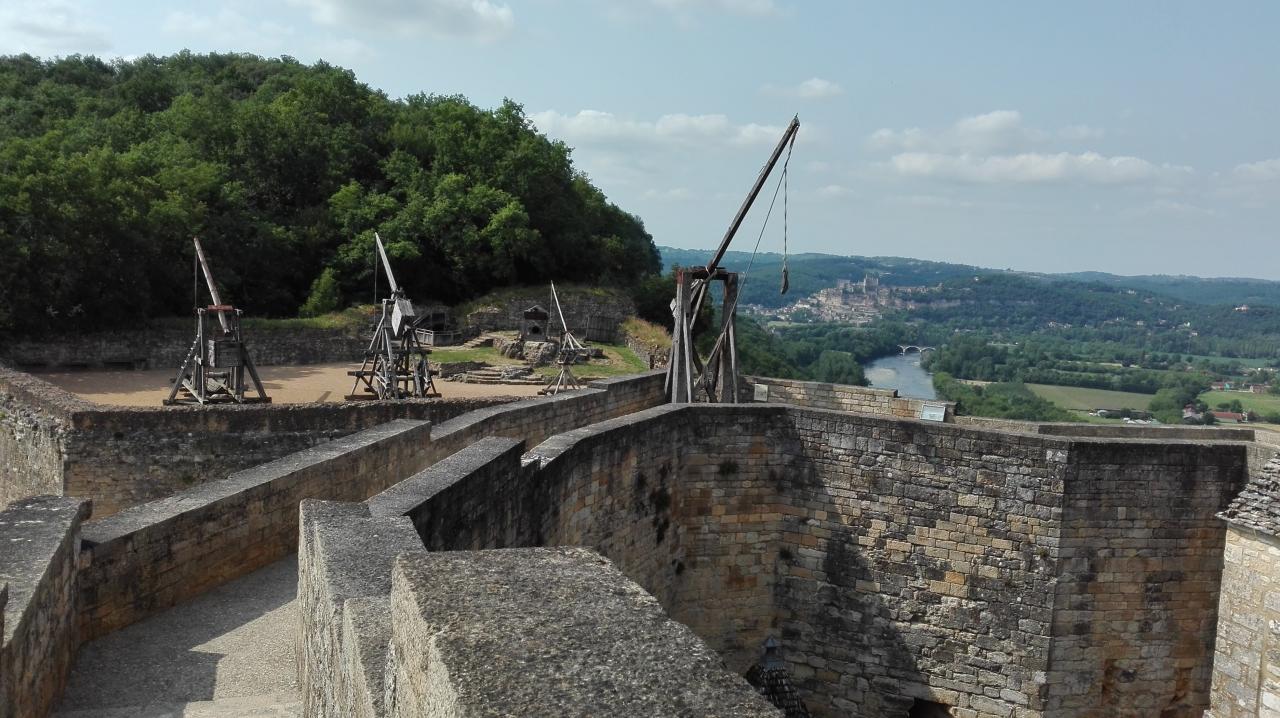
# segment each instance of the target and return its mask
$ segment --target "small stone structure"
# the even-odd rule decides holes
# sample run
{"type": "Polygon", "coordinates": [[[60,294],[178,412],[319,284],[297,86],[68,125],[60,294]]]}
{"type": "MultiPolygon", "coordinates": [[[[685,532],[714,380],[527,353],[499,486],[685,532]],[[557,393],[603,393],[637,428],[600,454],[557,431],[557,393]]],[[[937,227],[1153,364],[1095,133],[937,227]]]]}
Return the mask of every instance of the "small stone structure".
{"type": "Polygon", "coordinates": [[[550,314],[540,305],[533,305],[522,312],[520,332],[519,337],[521,341],[532,342],[539,342],[546,341],[549,328],[548,321],[550,314]]]}

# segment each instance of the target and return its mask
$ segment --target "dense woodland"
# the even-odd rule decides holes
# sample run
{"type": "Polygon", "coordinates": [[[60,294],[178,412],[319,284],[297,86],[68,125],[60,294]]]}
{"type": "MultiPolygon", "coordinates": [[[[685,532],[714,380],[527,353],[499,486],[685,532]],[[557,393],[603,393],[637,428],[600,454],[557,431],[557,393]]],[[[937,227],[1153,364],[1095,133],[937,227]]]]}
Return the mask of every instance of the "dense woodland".
{"type": "Polygon", "coordinates": [[[658,254],[641,221],[612,204],[572,163],[569,147],[538,134],[514,101],[493,110],[478,109],[464,98],[422,94],[395,101],[359,82],[350,72],[334,66],[241,55],[183,54],[106,62],[89,56],[44,60],[26,56],[0,57],[0,333],[29,334],[68,328],[107,328],[133,324],[147,317],[185,315],[192,308],[192,235],[200,235],[227,299],[259,317],[325,312],[373,296],[372,232],[380,231],[401,281],[415,301],[457,302],[503,285],[569,279],[630,284],[661,269],[658,254]]]}

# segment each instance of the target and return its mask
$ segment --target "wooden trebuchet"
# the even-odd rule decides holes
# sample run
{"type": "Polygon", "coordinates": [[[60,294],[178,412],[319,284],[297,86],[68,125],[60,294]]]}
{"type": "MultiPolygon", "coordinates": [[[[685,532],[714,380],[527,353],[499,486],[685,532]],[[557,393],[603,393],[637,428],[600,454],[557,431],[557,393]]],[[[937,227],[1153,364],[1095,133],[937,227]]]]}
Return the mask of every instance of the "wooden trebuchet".
{"type": "MultiPolygon", "coordinates": [[[[241,324],[242,311],[223,303],[213,278],[212,271],[199,239],[193,238],[197,270],[202,273],[213,304],[195,307],[196,335],[165,400],[164,405],[227,403],[270,403],[243,339],[241,324]],[[249,395],[246,379],[251,380],[254,394],[249,395]]],[[[198,278],[195,284],[198,304],[198,278]]]]}
{"type": "Polygon", "coordinates": [[[379,235],[375,232],[375,244],[378,257],[390,284],[391,296],[381,301],[381,317],[366,351],[362,368],[347,373],[356,378],[351,393],[344,398],[348,400],[370,399],[379,400],[440,397],[432,379],[439,371],[431,369],[428,357],[430,350],[419,338],[414,307],[396,281],[379,235]]]}
{"type": "Polygon", "coordinates": [[[735,313],[739,288],[739,275],[720,266],[725,253],[770,174],[785,150],[790,155],[789,146],[793,144],[799,128],[799,117],[793,117],[728,228],[716,252],[706,266],[682,269],[677,272],[676,296],[671,305],[673,316],[672,344],[668,363],[665,387],[672,403],[689,403],[699,400],[715,402],[737,403],[738,361],[736,338],[735,313]],[[712,350],[704,363],[694,346],[698,319],[710,285],[714,281],[723,282],[724,296],[721,326],[712,350]]]}
{"type": "Polygon", "coordinates": [[[555,395],[561,391],[582,388],[572,371],[572,367],[579,359],[587,354],[587,349],[573,334],[567,326],[553,281],[551,287],[552,302],[559,318],[562,328],[562,338],[557,358],[558,372],[539,393],[545,395],[555,395]]]}

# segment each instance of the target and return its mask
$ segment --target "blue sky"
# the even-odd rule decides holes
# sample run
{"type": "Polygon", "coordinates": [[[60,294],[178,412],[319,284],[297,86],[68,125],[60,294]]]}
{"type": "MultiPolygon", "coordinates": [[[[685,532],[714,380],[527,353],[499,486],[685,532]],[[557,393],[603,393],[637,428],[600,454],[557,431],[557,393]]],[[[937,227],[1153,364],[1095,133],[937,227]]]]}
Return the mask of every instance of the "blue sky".
{"type": "MultiPolygon", "coordinates": [[[[790,116],[799,113],[802,126],[789,174],[791,251],[904,256],[1039,271],[1083,270],[1280,278],[1280,42],[1280,3],[1088,2],[878,3],[760,0],[272,0],[187,3],[170,1],[6,0],[0,6],[0,52],[118,56],[193,51],[238,51],[329,60],[396,98],[415,92],[462,93],[486,108],[508,97],[520,102],[540,129],[574,147],[575,161],[616,203],[642,217],[658,244],[713,248],[790,116]]],[[[764,212],[756,212],[733,248],[750,249],[764,212]]],[[[780,225],[771,224],[761,247],[777,251],[781,245],[780,225]]]]}

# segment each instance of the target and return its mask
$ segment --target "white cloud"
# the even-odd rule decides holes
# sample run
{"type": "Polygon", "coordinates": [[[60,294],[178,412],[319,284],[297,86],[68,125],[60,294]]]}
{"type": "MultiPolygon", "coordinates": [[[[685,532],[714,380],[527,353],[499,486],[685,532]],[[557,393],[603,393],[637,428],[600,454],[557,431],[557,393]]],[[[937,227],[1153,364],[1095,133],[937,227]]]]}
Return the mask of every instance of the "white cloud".
{"type": "Polygon", "coordinates": [[[915,127],[898,130],[883,128],[871,133],[867,143],[871,149],[881,151],[923,151],[952,153],[973,152],[982,153],[1026,149],[1056,140],[1074,142],[1100,139],[1106,134],[1103,130],[1080,123],[1052,131],[1027,126],[1018,110],[996,110],[991,112],[960,119],[951,126],[941,130],[926,130],[915,127]]]}
{"type": "Polygon", "coordinates": [[[1157,180],[1166,181],[1188,176],[1193,172],[1189,167],[1155,164],[1136,157],[1124,156],[1107,157],[1095,152],[1074,154],[1063,152],[1053,154],[1029,153],[984,156],[968,154],[953,155],[922,152],[909,152],[892,156],[888,166],[897,174],[909,177],[946,179],[964,182],[989,184],[1000,183],[1031,184],[1061,182],[1075,182],[1097,184],[1122,184],[1157,180]]]}
{"type": "Polygon", "coordinates": [[[918,207],[957,209],[974,207],[972,202],[936,195],[901,195],[888,197],[889,201],[895,204],[918,207]]]}
{"type": "Polygon", "coordinates": [[[1280,158],[1237,165],[1232,172],[1233,176],[1237,179],[1249,182],[1266,182],[1280,180],[1280,158]]]}
{"type": "Polygon", "coordinates": [[[282,40],[296,35],[293,28],[272,22],[261,22],[252,19],[228,7],[222,7],[215,14],[205,15],[181,11],[172,11],[166,16],[161,25],[162,31],[182,37],[199,38],[198,43],[205,44],[263,47],[276,47],[282,40]]]}
{"type": "Polygon", "coordinates": [[[408,37],[426,33],[438,37],[463,37],[481,40],[493,40],[509,33],[514,26],[514,15],[508,4],[487,0],[289,0],[290,3],[307,9],[315,23],[338,27],[356,27],[375,32],[389,32],[408,37]]]}
{"type": "Polygon", "coordinates": [[[1061,139],[1072,141],[1094,140],[1103,138],[1106,134],[1104,130],[1081,124],[1066,127],[1060,130],[1057,134],[1061,139]]]}
{"type": "Polygon", "coordinates": [[[834,82],[820,78],[814,77],[792,86],[778,86],[766,83],[760,90],[766,94],[812,100],[821,99],[826,99],[844,94],[843,88],[834,82]]]}
{"type": "Polygon", "coordinates": [[[1219,214],[1214,210],[1186,202],[1181,202],[1165,198],[1159,198],[1139,207],[1131,213],[1141,216],[1160,215],[1169,215],[1183,217],[1196,217],[1215,216],[1219,214]]]}
{"type": "Polygon", "coordinates": [[[650,0],[655,6],[678,13],[686,13],[711,10],[751,16],[766,16],[779,13],[779,8],[773,0],[650,0]]]}
{"type": "Polygon", "coordinates": [[[675,187],[664,189],[648,189],[643,193],[643,197],[647,199],[663,201],[688,201],[693,199],[693,194],[688,188],[682,187],[675,187]]]}
{"type": "Polygon", "coordinates": [[[6,53],[27,52],[38,55],[65,55],[81,53],[98,53],[110,49],[111,43],[104,28],[89,19],[91,15],[80,2],[72,0],[6,0],[0,7],[0,45],[6,53]]]}
{"type": "Polygon", "coordinates": [[[723,114],[696,115],[680,114],[663,115],[653,122],[628,119],[611,113],[593,110],[583,110],[574,115],[567,115],[552,111],[536,113],[529,117],[540,131],[573,143],[602,144],[635,143],[651,143],[669,145],[682,145],[705,142],[715,142],[739,145],[765,143],[776,140],[783,128],[751,123],[736,126],[723,114]]]}
{"type": "Polygon", "coordinates": [[[943,131],[928,131],[917,128],[898,130],[883,128],[873,133],[867,141],[872,149],[890,151],[982,152],[1023,147],[1041,142],[1048,138],[1048,133],[1024,127],[1020,112],[1013,110],[997,110],[989,113],[963,118],[943,131]]]}
{"type": "Polygon", "coordinates": [[[818,189],[817,194],[821,197],[830,199],[834,198],[852,197],[856,193],[849,187],[837,184],[828,184],[818,189]]]}

